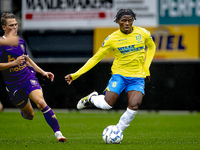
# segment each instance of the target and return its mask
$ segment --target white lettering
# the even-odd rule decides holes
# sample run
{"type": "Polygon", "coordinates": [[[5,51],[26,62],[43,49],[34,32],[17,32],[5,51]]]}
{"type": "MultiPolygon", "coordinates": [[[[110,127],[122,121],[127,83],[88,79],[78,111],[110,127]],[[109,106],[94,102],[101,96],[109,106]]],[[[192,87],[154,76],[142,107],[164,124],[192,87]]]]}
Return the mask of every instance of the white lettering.
{"type": "Polygon", "coordinates": [[[177,3],[173,0],[169,0],[169,15],[170,17],[174,17],[178,16],[177,7],[177,3]]]}
{"type": "Polygon", "coordinates": [[[160,0],[160,16],[163,17],[165,16],[165,12],[168,8],[168,0],[160,0]]]}
{"type": "Polygon", "coordinates": [[[195,2],[192,1],[194,0],[185,0],[189,3],[186,3],[186,6],[188,6],[187,13],[185,16],[187,17],[191,17],[193,14],[193,8],[195,8],[195,2]]]}
{"type": "Polygon", "coordinates": [[[184,2],[186,0],[178,0],[178,4],[179,8],[178,7],[178,12],[177,16],[180,17],[184,14],[185,17],[185,14],[183,13],[186,13],[186,6],[184,2]]]}
{"type": "Polygon", "coordinates": [[[200,17],[200,0],[196,0],[196,13],[195,11],[196,15],[196,16],[200,17]]]}
{"type": "Polygon", "coordinates": [[[160,0],[160,16],[163,17],[167,15],[167,11],[170,17],[182,17],[182,16],[186,17],[190,17],[195,14],[196,16],[200,16],[200,0],[160,0]],[[194,10],[195,8],[195,12],[194,10]]]}

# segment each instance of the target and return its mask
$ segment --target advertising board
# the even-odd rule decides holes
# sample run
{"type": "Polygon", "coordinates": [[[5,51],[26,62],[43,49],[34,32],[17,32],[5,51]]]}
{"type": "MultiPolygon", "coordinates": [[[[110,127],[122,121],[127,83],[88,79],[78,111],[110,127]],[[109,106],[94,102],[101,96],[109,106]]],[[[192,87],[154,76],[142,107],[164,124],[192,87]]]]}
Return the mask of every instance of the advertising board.
{"type": "MultiPolygon", "coordinates": [[[[190,60],[199,59],[199,26],[162,26],[158,27],[148,27],[146,28],[151,34],[154,41],[156,45],[156,51],[155,55],[154,60],[190,60]]],[[[119,28],[96,28],[94,32],[94,54],[96,53],[106,37],[110,34],[118,29],[119,28]]],[[[114,59],[114,54],[111,52],[106,56],[104,60],[114,59]]]]}
{"type": "Polygon", "coordinates": [[[22,29],[65,29],[93,29],[97,27],[115,27],[118,25],[114,21],[115,16],[118,10],[122,8],[129,8],[133,10],[137,14],[137,18],[136,25],[145,26],[154,26],[158,24],[158,19],[157,0],[124,0],[65,0],[22,0],[22,29]]]}
{"type": "Polygon", "coordinates": [[[200,0],[159,0],[159,24],[166,24],[164,25],[173,24],[200,24],[200,18],[199,20],[200,14],[200,0]]]}

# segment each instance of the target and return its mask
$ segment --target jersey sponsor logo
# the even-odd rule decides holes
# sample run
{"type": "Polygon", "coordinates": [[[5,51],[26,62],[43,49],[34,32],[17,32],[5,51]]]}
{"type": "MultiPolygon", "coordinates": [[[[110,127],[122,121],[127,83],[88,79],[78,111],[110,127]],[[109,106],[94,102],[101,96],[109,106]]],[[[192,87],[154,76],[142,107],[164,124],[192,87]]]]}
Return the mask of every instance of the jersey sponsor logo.
{"type": "Polygon", "coordinates": [[[116,43],[116,45],[119,45],[124,44],[129,42],[127,41],[122,41],[124,42],[116,43]]]}
{"type": "Polygon", "coordinates": [[[124,39],[120,39],[117,41],[123,41],[128,39],[126,38],[124,39]]]}
{"type": "Polygon", "coordinates": [[[13,57],[10,56],[12,55],[8,55],[8,62],[14,61],[17,60],[13,57]]]}
{"type": "Polygon", "coordinates": [[[121,47],[117,48],[120,52],[124,54],[130,52],[144,49],[145,47],[144,46],[138,47],[135,48],[135,45],[128,45],[130,46],[121,47]]]}
{"type": "MultiPolygon", "coordinates": [[[[8,71],[13,72],[17,72],[24,69],[26,66],[26,64],[20,64],[20,65],[10,68],[10,70],[8,71]]],[[[11,55],[8,55],[8,62],[11,62],[17,60],[13,57],[11,57],[11,55]]]]}
{"type": "Polygon", "coordinates": [[[13,72],[17,72],[24,69],[26,66],[26,64],[21,64],[16,67],[10,68],[10,70],[8,71],[13,72]]]}

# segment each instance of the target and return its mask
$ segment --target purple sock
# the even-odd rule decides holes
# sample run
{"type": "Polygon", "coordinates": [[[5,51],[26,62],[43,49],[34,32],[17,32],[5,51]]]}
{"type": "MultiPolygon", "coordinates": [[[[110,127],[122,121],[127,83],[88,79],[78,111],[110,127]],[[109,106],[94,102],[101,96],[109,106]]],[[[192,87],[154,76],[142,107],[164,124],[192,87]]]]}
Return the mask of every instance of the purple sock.
{"type": "Polygon", "coordinates": [[[60,128],[56,117],[54,113],[48,105],[42,110],[40,111],[42,111],[46,121],[53,130],[54,132],[59,131],[60,131],[59,127],[60,128]]]}
{"type": "Polygon", "coordinates": [[[21,112],[21,116],[25,119],[27,119],[24,115],[22,111],[21,112]]]}

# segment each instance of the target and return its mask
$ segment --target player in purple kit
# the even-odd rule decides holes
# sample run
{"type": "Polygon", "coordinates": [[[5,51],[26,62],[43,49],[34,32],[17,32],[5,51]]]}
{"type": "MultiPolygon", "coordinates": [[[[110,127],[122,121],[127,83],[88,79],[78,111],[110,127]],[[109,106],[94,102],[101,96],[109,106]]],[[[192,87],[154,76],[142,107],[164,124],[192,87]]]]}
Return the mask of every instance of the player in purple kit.
{"type": "MultiPolygon", "coordinates": [[[[19,38],[19,44],[16,46],[0,46],[0,70],[4,78],[5,84],[11,101],[15,106],[21,110],[21,115],[26,119],[32,120],[34,116],[33,108],[31,104],[30,99],[33,101],[42,112],[46,121],[53,130],[58,141],[61,142],[65,142],[66,138],[61,134],[59,124],[56,117],[54,113],[51,109],[46,103],[44,99],[42,90],[37,78],[35,76],[35,72],[39,73],[46,77],[52,81],[54,78],[54,74],[50,72],[46,72],[38,66],[30,59],[28,55],[25,47],[25,43],[23,39],[19,38]]],[[[14,35],[18,35],[17,34],[18,25],[14,14],[10,13],[4,13],[1,17],[1,21],[2,29],[4,30],[4,34],[3,38],[6,39],[10,32],[14,29],[14,35]]]]}
{"type": "MultiPolygon", "coordinates": [[[[2,38],[0,38],[0,45],[4,45],[17,46],[19,41],[19,40],[18,36],[15,36],[14,33],[16,31],[13,30],[8,33],[10,34],[8,34],[6,39],[2,38]]],[[[3,109],[3,105],[0,100],[0,113],[1,113],[3,109]]]]}

